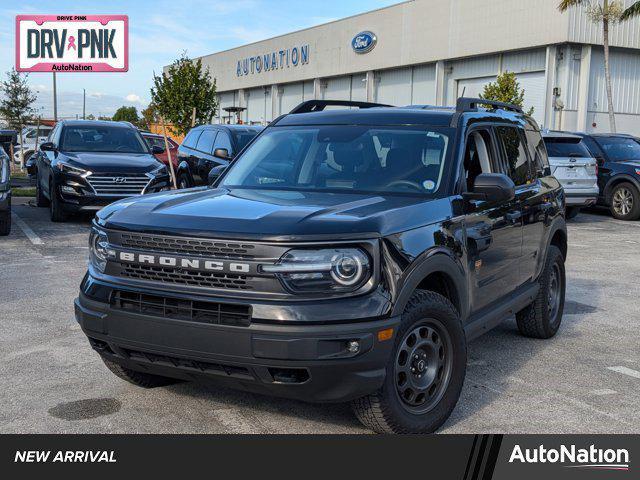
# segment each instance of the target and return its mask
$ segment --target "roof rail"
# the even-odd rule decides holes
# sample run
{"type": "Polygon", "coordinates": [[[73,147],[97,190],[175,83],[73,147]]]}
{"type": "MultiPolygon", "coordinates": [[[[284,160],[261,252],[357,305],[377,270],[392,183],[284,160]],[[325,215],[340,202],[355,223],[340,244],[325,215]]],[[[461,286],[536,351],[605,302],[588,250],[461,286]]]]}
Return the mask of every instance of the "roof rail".
{"type": "Polygon", "coordinates": [[[390,105],[366,102],[339,100],[310,100],[301,103],[292,110],[291,109],[290,114],[296,114],[323,111],[328,106],[333,106],[356,107],[361,109],[381,107],[392,107],[390,105]]]}
{"type": "Polygon", "coordinates": [[[478,110],[478,106],[485,105],[493,107],[496,109],[500,109],[520,113],[524,113],[521,107],[516,105],[507,103],[477,98],[462,97],[457,99],[456,107],[456,111],[460,113],[465,112],[474,111],[478,110]]]}

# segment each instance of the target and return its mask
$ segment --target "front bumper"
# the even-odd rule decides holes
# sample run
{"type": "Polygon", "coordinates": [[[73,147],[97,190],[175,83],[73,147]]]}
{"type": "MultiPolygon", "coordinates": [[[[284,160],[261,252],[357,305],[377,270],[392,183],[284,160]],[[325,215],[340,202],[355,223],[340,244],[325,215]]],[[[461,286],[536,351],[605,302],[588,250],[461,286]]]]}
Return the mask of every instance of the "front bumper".
{"type": "Polygon", "coordinates": [[[102,356],[131,369],[179,379],[220,382],[239,389],[314,402],[343,402],[364,396],[380,388],[384,380],[387,362],[392,350],[394,339],[378,341],[378,332],[392,328],[395,334],[401,317],[389,317],[384,319],[342,322],[303,325],[299,323],[277,322],[262,323],[253,321],[247,326],[234,326],[191,321],[121,310],[112,302],[97,301],[81,293],[75,304],[76,318],[94,349],[102,356]],[[358,341],[358,352],[348,350],[351,341],[358,341]]]}

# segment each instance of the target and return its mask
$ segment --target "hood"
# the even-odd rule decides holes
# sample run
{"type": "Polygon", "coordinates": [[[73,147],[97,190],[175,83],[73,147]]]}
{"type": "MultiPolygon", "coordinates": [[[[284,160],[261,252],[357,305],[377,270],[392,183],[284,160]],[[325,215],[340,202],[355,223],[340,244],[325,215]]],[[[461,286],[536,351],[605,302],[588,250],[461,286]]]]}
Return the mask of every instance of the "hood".
{"type": "Polygon", "coordinates": [[[62,152],[61,151],[59,159],[68,163],[73,166],[89,170],[95,173],[112,173],[116,174],[137,173],[146,173],[154,170],[162,165],[152,154],[112,153],[63,152],[62,152]]]}
{"type": "Polygon", "coordinates": [[[209,189],[205,187],[188,191],[178,191],[144,196],[117,202],[98,212],[98,223],[108,228],[158,234],[243,239],[256,238],[278,240],[309,238],[373,238],[419,227],[450,216],[451,208],[449,199],[430,200],[416,196],[239,189],[209,189]]]}

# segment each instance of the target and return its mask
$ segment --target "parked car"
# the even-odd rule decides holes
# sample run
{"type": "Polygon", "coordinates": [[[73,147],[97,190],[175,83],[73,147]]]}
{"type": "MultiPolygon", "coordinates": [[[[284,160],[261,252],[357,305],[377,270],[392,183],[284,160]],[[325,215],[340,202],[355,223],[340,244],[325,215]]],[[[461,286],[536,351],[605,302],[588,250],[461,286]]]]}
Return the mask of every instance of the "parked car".
{"type": "Polygon", "coordinates": [[[259,126],[235,125],[206,125],[196,127],[189,132],[179,147],[178,152],[178,170],[176,174],[178,188],[189,188],[195,186],[206,185],[208,181],[208,175],[212,168],[219,166],[227,166],[240,151],[263,129],[259,126]]]}
{"type": "Polygon", "coordinates": [[[613,217],[622,220],[636,220],[640,218],[640,139],[631,135],[619,134],[580,134],[585,144],[598,162],[598,179],[599,191],[598,204],[609,208],[613,217]]]}
{"type": "Polygon", "coordinates": [[[563,314],[567,244],[562,185],[551,174],[538,125],[518,107],[486,100],[461,98],[455,110],[432,107],[388,108],[360,102],[308,101],[272,123],[249,144],[210,189],[171,192],[109,205],[96,215],[90,239],[90,264],[75,304],[76,317],[91,344],[114,374],[138,386],[149,388],[180,380],[215,380],[242,389],[317,402],[351,402],[357,417],[377,432],[432,433],[446,421],[461,394],[467,360],[467,342],[494,327],[514,313],[522,335],[548,339],[557,333],[563,314]],[[354,108],[322,111],[329,104],[354,108]]]}
{"type": "Polygon", "coordinates": [[[170,187],[170,178],[166,167],[152,155],[163,153],[159,147],[149,147],[136,128],[117,122],[77,120],[59,122],[51,133],[48,141],[42,144],[37,155],[36,172],[36,200],[39,207],[50,206],[51,220],[56,222],[65,221],[69,212],[95,211],[116,200],[143,194],[161,191],[170,187]]]}
{"type": "MultiPolygon", "coordinates": [[[[14,146],[14,161],[17,165],[21,163],[21,158],[24,158],[24,165],[27,166],[27,164],[35,152],[36,146],[36,142],[38,146],[47,141],[47,139],[53,127],[46,125],[37,126],[33,125],[24,127],[22,131],[22,144],[19,143],[14,146]]],[[[20,141],[20,137],[18,135],[18,141],[20,141]]]]}
{"type": "Polygon", "coordinates": [[[549,131],[543,134],[552,174],[559,180],[565,191],[566,207],[566,218],[574,218],[579,212],[582,207],[587,207],[596,203],[599,193],[597,172],[598,168],[596,160],[585,145],[581,136],[562,132],[549,131]]]}
{"type": "MultiPolygon", "coordinates": [[[[165,143],[164,136],[147,132],[141,132],[142,136],[147,142],[150,148],[157,147],[163,149],[163,153],[155,155],[157,159],[169,167],[168,154],[165,143]]],[[[178,163],[178,143],[168,136],[167,141],[169,145],[169,150],[174,168],[177,169],[178,163]]]]}
{"type": "Polygon", "coordinates": [[[11,228],[11,193],[10,158],[0,145],[0,236],[4,236],[9,235],[11,228]]]}

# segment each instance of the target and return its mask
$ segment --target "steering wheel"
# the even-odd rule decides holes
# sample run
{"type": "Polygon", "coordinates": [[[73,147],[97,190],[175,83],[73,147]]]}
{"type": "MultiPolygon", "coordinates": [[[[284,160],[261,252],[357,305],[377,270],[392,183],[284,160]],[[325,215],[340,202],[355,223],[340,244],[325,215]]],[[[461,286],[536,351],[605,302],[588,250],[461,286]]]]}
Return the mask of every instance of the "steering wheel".
{"type": "Polygon", "coordinates": [[[415,182],[408,180],[397,180],[387,184],[386,188],[391,188],[396,186],[401,187],[408,187],[417,190],[421,192],[425,192],[422,186],[416,182],[415,182]]]}

